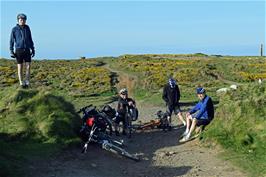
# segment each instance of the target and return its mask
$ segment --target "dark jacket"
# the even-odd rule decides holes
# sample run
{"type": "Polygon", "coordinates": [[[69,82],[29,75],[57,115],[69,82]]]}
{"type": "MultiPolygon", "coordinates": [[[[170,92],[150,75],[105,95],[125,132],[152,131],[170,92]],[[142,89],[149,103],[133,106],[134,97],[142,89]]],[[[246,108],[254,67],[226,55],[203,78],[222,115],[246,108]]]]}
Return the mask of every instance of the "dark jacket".
{"type": "Polygon", "coordinates": [[[133,99],[129,98],[123,99],[120,97],[119,96],[118,103],[117,111],[120,115],[125,116],[129,108],[129,106],[128,102],[132,101],[134,105],[135,103],[135,101],[133,99]]]}
{"type": "Polygon", "coordinates": [[[176,86],[174,88],[170,88],[172,87],[168,84],[166,84],[163,90],[163,97],[162,95],[163,100],[167,103],[168,106],[175,106],[179,104],[180,96],[180,91],[178,85],[174,85],[176,86]]]}
{"type": "Polygon", "coordinates": [[[210,122],[214,117],[214,108],[212,100],[209,96],[206,95],[203,100],[200,100],[195,106],[195,107],[190,110],[189,113],[193,114],[194,113],[198,111],[197,115],[194,117],[197,119],[208,119],[210,122]]]}
{"type": "Polygon", "coordinates": [[[10,51],[13,51],[14,49],[14,42],[15,44],[15,48],[18,49],[29,49],[34,50],[34,44],[32,40],[31,31],[28,25],[25,25],[23,28],[21,27],[17,24],[12,30],[11,32],[10,39],[10,51]]]}

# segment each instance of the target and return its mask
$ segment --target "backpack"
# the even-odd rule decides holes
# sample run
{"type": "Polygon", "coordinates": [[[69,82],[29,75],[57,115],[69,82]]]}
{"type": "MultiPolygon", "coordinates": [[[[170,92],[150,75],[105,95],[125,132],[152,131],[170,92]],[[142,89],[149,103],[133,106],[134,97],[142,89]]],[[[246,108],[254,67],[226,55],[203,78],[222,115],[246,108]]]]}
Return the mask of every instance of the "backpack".
{"type": "Polygon", "coordinates": [[[129,108],[129,113],[128,111],[129,117],[130,117],[132,121],[136,121],[138,118],[138,113],[139,115],[138,110],[137,108],[129,108]]]}

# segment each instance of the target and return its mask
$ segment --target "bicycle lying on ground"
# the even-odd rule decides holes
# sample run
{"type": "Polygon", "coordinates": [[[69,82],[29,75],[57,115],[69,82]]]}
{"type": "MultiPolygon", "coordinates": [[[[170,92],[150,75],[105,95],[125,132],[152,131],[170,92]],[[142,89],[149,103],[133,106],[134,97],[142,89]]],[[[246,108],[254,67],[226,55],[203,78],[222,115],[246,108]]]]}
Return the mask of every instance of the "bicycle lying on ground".
{"type": "Polygon", "coordinates": [[[166,131],[166,129],[171,130],[171,128],[168,117],[169,117],[169,114],[167,112],[165,113],[160,110],[156,113],[157,117],[155,120],[151,120],[148,122],[144,123],[140,123],[140,125],[136,126],[135,127],[136,130],[145,130],[152,129],[156,128],[163,129],[163,131],[166,131]]]}
{"type": "Polygon", "coordinates": [[[128,152],[123,148],[124,144],[123,141],[115,140],[110,136],[112,133],[112,126],[110,120],[111,119],[106,116],[108,115],[96,109],[96,107],[92,105],[79,109],[78,113],[83,113],[82,120],[82,126],[80,130],[81,139],[84,141],[84,145],[82,150],[83,154],[87,152],[88,144],[93,142],[96,143],[101,146],[101,148],[108,151],[119,155],[133,160],[136,161],[140,161],[139,157],[128,152]]]}

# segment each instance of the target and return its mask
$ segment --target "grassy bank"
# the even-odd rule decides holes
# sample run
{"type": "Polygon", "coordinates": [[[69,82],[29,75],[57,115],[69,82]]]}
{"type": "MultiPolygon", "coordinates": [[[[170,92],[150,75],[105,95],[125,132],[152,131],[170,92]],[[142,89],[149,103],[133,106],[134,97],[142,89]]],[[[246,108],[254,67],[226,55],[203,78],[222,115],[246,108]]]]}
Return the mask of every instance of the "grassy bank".
{"type": "Polygon", "coordinates": [[[31,80],[31,87],[35,89],[22,89],[18,88],[18,81],[16,72],[16,65],[14,60],[0,59],[0,176],[26,176],[30,170],[28,169],[35,160],[44,160],[51,155],[72,144],[80,141],[77,135],[80,125],[80,118],[76,111],[80,108],[92,104],[99,106],[113,101],[116,90],[114,86],[115,82],[115,78],[110,71],[102,67],[103,63],[99,59],[69,60],[49,60],[33,61],[32,65],[31,80]]]}
{"type": "Polygon", "coordinates": [[[53,93],[42,90],[38,91],[34,89],[25,90],[17,89],[13,87],[9,87],[0,92],[1,101],[0,132],[1,139],[0,140],[0,176],[19,176],[24,175],[28,167],[29,159],[31,162],[36,158],[40,158],[55,152],[64,147],[76,141],[77,134],[80,123],[79,115],[77,114],[73,105],[65,100],[63,97],[54,95],[53,93]]]}
{"type": "Polygon", "coordinates": [[[216,111],[215,118],[204,133],[203,136],[205,142],[213,141],[218,143],[227,150],[225,154],[223,154],[224,158],[230,159],[238,165],[250,173],[250,176],[262,176],[266,175],[266,116],[266,83],[262,84],[251,84],[244,86],[237,90],[223,95],[221,95],[220,102],[216,111]]]}

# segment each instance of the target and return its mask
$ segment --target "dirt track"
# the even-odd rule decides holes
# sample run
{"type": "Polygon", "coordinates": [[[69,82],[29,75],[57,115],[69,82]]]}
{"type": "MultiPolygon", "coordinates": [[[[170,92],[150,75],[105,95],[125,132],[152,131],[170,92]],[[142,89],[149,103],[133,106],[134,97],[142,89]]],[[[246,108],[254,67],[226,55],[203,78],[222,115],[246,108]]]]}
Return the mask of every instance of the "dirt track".
{"type": "MultiPolygon", "coordinates": [[[[157,129],[141,132],[136,132],[131,139],[122,136],[118,137],[125,140],[127,146],[126,149],[130,152],[139,154],[141,158],[141,162],[135,162],[131,160],[123,158],[105,151],[95,145],[89,146],[88,154],[81,154],[81,146],[77,147],[73,147],[65,150],[61,153],[49,158],[47,161],[32,162],[29,176],[37,177],[125,177],[164,177],[187,176],[209,176],[242,177],[246,175],[227,161],[224,161],[216,157],[220,150],[201,147],[199,142],[197,139],[183,144],[178,143],[178,139],[184,130],[184,127],[180,127],[166,133],[157,129]]],[[[148,121],[155,117],[155,113],[159,110],[165,110],[165,108],[151,105],[147,105],[143,103],[138,103],[140,121],[144,122],[148,121]]],[[[119,78],[120,82],[117,88],[127,86],[129,89],[130,94],[135,83],[134,78],[119,72],[119,78]]],[[[174,117],[172,122],[178,127],[177,117],[174,117]]]]}
{"type": "MultiPolygon", "coordinates": [[[[118,156],[100,149],[98,146],[94,145],[89,146],[89,152],[86,154],[81,154],[81,147],[72,147],[57,155],[49,158],[48,161],[35,162],[31,164],[31,172],[30,176],[51,177],[118,177],[122,176],[137,177],[163,177],[186,176],[227,176],[242,177],[246,175],[233,166],[227,161],[220,160],[217,156],[217,149],[212,149],[201,147],[197,139],[183,144],[178,143],[178,138],[184,130],[184,128],[178,128],[166,133],[160,130],[154,130],[134,133],[132,140],[120,135],[126,142],[128,151],[130,152],[139,154],[142,160],[140,162],[136,162],[118,156]]],[[[156,107],[149,105],[139,105],[141,120],[145,121],[149,120],[156,111],[164,108],[156,107]]],[[[174,124],[177,125],[177,119],[175,116],[174,120],[174,124]]]]}

